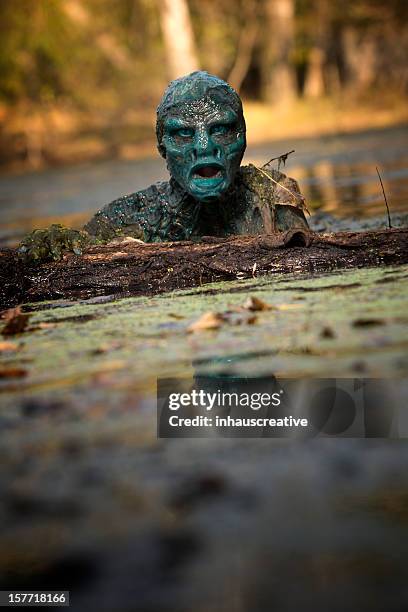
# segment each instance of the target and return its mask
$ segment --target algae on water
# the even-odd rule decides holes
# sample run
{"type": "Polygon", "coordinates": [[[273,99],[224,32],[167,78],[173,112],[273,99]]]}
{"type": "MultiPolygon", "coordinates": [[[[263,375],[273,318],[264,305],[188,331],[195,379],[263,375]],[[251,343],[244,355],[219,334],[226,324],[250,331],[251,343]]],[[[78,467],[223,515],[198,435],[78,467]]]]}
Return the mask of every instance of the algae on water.
{"type": "Polygon", "coordinates": [[[118,388],[125,392],[139,392],[153,397],[157,377],[191,374],[200,362],[201,371],[215,372],[219,369],[252,376],[263,375],[330,377],[352,376],[404,376],[408,370],[408,330],[407,325],[408,267],[402,266],[393,268],[365,269],[307,278],[278,275],[242,281],[225,282],[154,297],[129,298],[113,301],[66,303],[52,302],[26,306],[25,311],[32,311],[29,330],[13,338],[18,350],[0,352],[2,370],[22,367],[27,374],[17,380],[6,376],[1,379],[2,402],[11,406],[31,394],[53,397],[58,388],[67,396],[79,385],[84,395],[105,388],[107,402],[118,388]],[[258,313],[254,325],[223,325],[217,330],[188,335],[188,326],[207,311],[220,313],[244,303],[248,296],[255,296],[277,308],[258,313]]]}

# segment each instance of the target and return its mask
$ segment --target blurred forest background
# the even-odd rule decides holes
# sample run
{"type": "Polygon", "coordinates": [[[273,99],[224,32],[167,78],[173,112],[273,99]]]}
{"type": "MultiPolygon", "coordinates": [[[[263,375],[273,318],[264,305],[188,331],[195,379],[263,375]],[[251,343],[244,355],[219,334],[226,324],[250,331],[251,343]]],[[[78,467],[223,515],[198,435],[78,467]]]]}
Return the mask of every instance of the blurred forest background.
{"type": "Polygon", "coordinates": [[[242,0],[0,0],[0,162],[3,167],[35,167],[90,159],[139,157],[154,152],[154,121],[155,109],[168,80],[196,69],[205,69],[229,81],[244,97],[250,144],[288,136],[303,136],[397,124],[408,120],[408,0],[242,0]]]}

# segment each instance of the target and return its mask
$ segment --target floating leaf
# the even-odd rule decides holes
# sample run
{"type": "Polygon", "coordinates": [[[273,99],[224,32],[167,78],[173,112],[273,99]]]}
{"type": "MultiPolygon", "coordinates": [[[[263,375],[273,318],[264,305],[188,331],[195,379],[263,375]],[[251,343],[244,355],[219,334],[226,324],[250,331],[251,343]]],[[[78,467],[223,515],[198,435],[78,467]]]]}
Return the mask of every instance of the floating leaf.
{"type": "Polygon", "coordinates": [[[9,368],[0,368],[0,379],[5,378],[21,378],[27,375],[27,371],[25,369],[16,367],[11,367],[9,368]]]}
{"type": "Polygon", "coordinates": [[[367,327],[380,326],[385,324],[385,321],[381,319],[371,318],[361,318],[353,321],[352,324],[353,327],[367,327]]]}
{"type": "Polygon", "coordinates": [[[260,299],[260,298],[252,296],[249,296],[245,302],[244,303],[243,308],[247,310],[254,311],[264,311],[274,309],[272,308],[274,307],[260,299]]]}
{"type": "Polygon", "coordinates": [[[292,310],[302,308],[302,305],[300,304],[279,304],[281,305],[277,306],[278,310],[282,310],[283,311],[288,310],[292,310]]]}
{"type": "Polygon", "coordinates": [[[321,338],[326,339],[332,339],[336,337],[336,335],[332,328],[328,326],[325,326],[321,331],[320,336],[321,338]]]}
{"type": "Polygon", "coordinates": [[[53,322],[39,322],[38,324],[34,324],[36,325],[30,327],[28,331],[35,331],[45,329],[51,329],[57,327],[57,323],[53,322]]]}
{"type": "Polygon", "coordinates": [[[180,320],[185,318],[185,316],[181,315],[180,314],[171,312],[168,316],[177,320],[180,320]]]}
{"type": "Polygon", "coordinates": [[[0,343],[0,352],[12,351],[16,351],[19,348],[17,344],[11,342],[5,341],[1,342],[0,343]]]}
{"type": "Polygon", "coordinates": [[[102,344],[93,350],[92,349],[91,354],[97,355],[107,353],[122,348],[122,343],[118,341],[113,341],[111,342],[106,342],[102,344]]]}
{"type": "Polygon", "coordinates": [[[21,313],[21,307],[17,305],[17,307],[6,310],[2,315],[6,322],[2,330],[2,335],[6,336],[11,335],[15,335],[21,333],[26,329],[29,319],[31,315],[27,313],[21,313]]]}
{"type": "Polygon", "coordinates": [[[224,317],[220,313],[210,312],[205,313],[196,321],[191,324],[187,329],[188,332],[193,332],[218,329],[224,322],[224,317]]]}
{"type": "Polygon", "coordinates": [[[203,315],[196,321],[187,328],[187,332],[193,332],[207,330],[214,330],[219,328],[224,324],[236,326],[237,325],[251,325],[255,323],[257,319],[256,316],[247,312],[242,308],[230,309],[224,313],[220,313],[208,312],[203,315]]]}

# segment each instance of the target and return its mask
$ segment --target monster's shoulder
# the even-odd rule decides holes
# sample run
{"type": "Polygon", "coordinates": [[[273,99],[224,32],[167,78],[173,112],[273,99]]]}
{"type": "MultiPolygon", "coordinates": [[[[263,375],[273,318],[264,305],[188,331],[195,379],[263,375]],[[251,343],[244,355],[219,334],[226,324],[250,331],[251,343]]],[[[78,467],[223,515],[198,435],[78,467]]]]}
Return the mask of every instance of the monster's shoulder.
{"type": "Polygon", "coordinates": [[[238,184],[239,188],[249,191],[260,199],[271,203],[292,205],[302,208],[303,200],[298,184],[295,180],[276,169],[258,167],[252,164],[245,166],[241,166],[238,173],[238,184]]]}
{"type": "Polygon", "coordinates": [[[259,168],[250,164],[240,168],[237,178],[238,195],[237,200],[241,203],[242,215],[248,225],[248,217],[251,221],[247,229],[249,233],[258,233],[276,231],[283,231],[296,227],[308,228],[304,212],[306,208],[304,199],[296,181],[278,170],[271,168],[259,168]]]}
{"type": "Polygon", "coordinates": [[[96,213],[92,219],[86,224],[84,228],[88,233],[97,237],[105,241],[124,233],[143,239],[145,238],[145,230],[146,222],[151,215],[154,215],[157,209],[161,208],[163,201],[166,199],[169,186],[168,182],[158,182],[143,190],[122,196],[109,203],[96,213]]]}

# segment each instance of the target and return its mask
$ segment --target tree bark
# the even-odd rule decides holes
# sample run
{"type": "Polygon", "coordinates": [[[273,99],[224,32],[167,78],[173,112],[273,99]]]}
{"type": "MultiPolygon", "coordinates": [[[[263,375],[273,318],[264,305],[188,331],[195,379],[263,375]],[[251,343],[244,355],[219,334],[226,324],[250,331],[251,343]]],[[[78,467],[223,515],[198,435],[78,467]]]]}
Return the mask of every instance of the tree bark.
{"type": "Polygon", "coordinates": [[[263,53],[264,58],[263,76],[265,97],[269,102],[284,104],[296,97],[296,79],[291,57],[294,45],[295,21],[294,23],[295,9],[294,0],[268,0],[266,5],[265,26],[264,30],[265,36],[263,53]]]}
{"type": "Polygon", "coordinates": [[[313,45],[310,51],[309,56],[308,66],[304,88],[305,97],[314,98],[322,97],[326,93],[325,74],[325,67],[327,56],[327,49],[329,33],[330,19],[330,6],[327,0],[315,0],[315,12],[314,37],[313,45]]]}
{"type": "Polygon", "coordinates": [[[259,31],[259,21],[258,17],[259,8],[257,0],[245,0],[242,7],[244,22],[238,41],[235,60],[228,77],[228,83],[239,93],[243,82],[248,72],[259,31]]]}
{"type": "Polygon", "coordinates": [[[174,79],[199,69],[199,64],[189,10],[187,0],[160,0],[160,8],[161,24],[165,48],[168,73],[169,79],[174,79]]]}
{"type": "Polygon", "coordinates": [[[350,26],[343,29],[342,36],[343,55],[345,64],[346,78],[346,84],[349,92],[357,95],[371,86],[376,79],[377,45],[373,34],[369,32],[360,33],[354,28],[350,26]]]}
{"type": "Polygon", "coordinates": [[[204,237],[200,243],[185,242],[141,244],[131,239],[126,239],[102,246],[93,247],[81,256],[66,254],[62,261],[29,266],[19,261],[16,251],[11,249],[0,251],[0,308],[8,308],[20,303],[57,299],[84,299],[107,295],[152,295],[171,290],[199,286],[211,282],[278,273],[314,273],[331,271],[335,269],[408,263],[407,237],[408,229],[394,229],[369,232],[324,234],[295,230],[277,234],[254,236],[236,236],[228,238],[204,237]]]}

